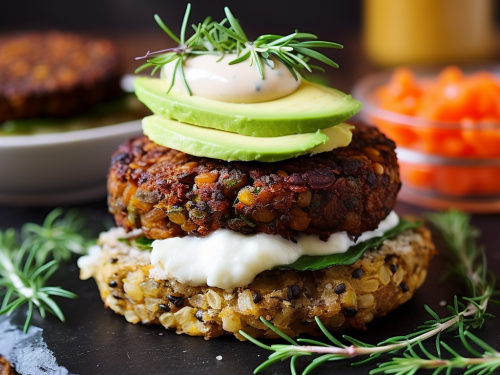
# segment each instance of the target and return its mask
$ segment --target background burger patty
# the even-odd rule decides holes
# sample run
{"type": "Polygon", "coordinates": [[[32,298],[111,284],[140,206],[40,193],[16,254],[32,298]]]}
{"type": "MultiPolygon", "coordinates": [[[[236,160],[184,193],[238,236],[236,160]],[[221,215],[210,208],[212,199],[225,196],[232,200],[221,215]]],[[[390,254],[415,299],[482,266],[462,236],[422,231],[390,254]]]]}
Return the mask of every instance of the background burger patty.
{"type": "Polygon", "coordinates": [[[305,156],[274,163],[250,162],[230,162],[193,156],[155,144],[146,137],[128,140],[113,156],[108,181],[108,204],[117,224],[128,230],[141,227],[148,238],[161,239],[188,234],[197,235],[207,235],[219,228],[227,228],[247,234],[261,232],[291,237],[301,232],[321,235],[327,238],[332,232],[345,231],[354,236],[359,236],[362,232],[375,229],[393,208],[400,185],[400,181],[394,143],[374,128],[358,124],[353,133],[353,140],[350,146],[311,156],[305,156]]]}
{"type": "Polygon", "coordinates": [[[121,75],[118,52],[111,42],[104,40],[83,38],[76,35],[54,32],[47,33],[24,33],[0,38],[0,123],[9,120],[49,116],[64,116],[73,114],[119,94],[120,90],[119,82],[121,75]]]}
{"type": "Polygon", "coordinates": [[[428,229],[422,228],[407,231],[385,242],[377,249],[367,250],[360,259],[350,266],[335,266],[317,271],[285,271],[271,270],[260,273],[250,285],[229,291],[207,286],[195,287],[184,284],[173,278],[165,280],[155,280],[150,276],[149,251],[141,251],[115,239],[111,241],[100,241],[102,248],[100,255],[89,265],[81,269],[81,278],[94,277],[106,306],[125,317],[130,323],[160,324],[179,333],[210,338],[232,333],[241,340],[240,329],[254,337],[278,338],[276,334],[258,320],[261,315],[291,337],[305,333],[312,334],[320,332],[313,318],[319,317],[329,330],[337,331],[349,328],[365,329],[365,325],[375,317],[383,316],[411,298],[426,278],[428,264],[435,252],[428,229]]]}

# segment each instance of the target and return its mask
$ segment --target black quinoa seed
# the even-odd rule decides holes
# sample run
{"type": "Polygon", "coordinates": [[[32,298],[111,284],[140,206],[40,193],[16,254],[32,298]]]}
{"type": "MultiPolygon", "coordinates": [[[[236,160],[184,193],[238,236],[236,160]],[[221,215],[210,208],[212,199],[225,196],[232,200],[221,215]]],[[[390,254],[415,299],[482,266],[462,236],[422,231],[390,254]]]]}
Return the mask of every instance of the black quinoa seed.
{"type": "Polygon", "coordinates": [[[300,288],[298,285],[294,284],[294,285],[289,286],[287,292],[287,299],[290,300],[294,300],[298,298],[300,294],[300,288]]]}
{"type": "Polygon", "coordinates": [[[338,295],[342,294],[346,291],[346,287],[345,283],[341,283],[341,284],[336,285],[334,289],[334,292],[338,295]]]}
{"type": "Polygon", "coordinates": [[[253,293],[253,302],[256,304],[260,302],[263,298],[261,294],[257,292],[255,293],[253,293]]]}
{"type": "Polygon", "coordinates": [[[203,311],[201,310],[197,310],[195,314],[195,318],[197,319],[201,322],[203,322],[203,311]]]}
{"type": "Polygon", "coordinates": [[[118,259],[116,258],[112,258],[111,260],[110,258],[110,263],[113,264],[117,263],[118,261],[118,259]]]}
{"type": "Polygon", "coordinates": [[[352,273],[352,277],[356,279],[361,279],[364,274],[364,273],[363,269],[359,268],[355,270],[352,273]]]}
{"type": "Polygon", "coordinates": [[[160,304],[159,307],[163,312],[170,312],[171,310],[169,306],[165,304],[160,304]]]}
{"type": "Polygon", "coordinates": [[[118,287],[116,286],[118,285],[116,281],[112,280],[109,282],[109,286],[112,288],[118,287]]]}
{"type": "Polygon", "coordinates": [[[392,273],[397,273],[395,272],[399,269],[398,268],[397,264],[391,264],[390,267],[390,269],[392,273]]]}
{"type": "Polygon", "coordinates": [[[181,297],[171,295],[167,295],[168,300],[173,303],[176,307],[182,307],[184,303],[183,298],[181,297]]]}
{"type": "Polygon", "coordinates": [[[342,312],[344,315],[345,316],[351,318],[355,316],[356,316],[357,312],[358,311],[354,308],[350,307],[344,307],[343,309],[342,307],[342,312]]]}
{"type": "Polygon", "coordinates": [[[400,287],[403,293],[404,293],[408,292],[410,288],[409,287],[406,283],[402,282],[400,285],[400,287]]]}

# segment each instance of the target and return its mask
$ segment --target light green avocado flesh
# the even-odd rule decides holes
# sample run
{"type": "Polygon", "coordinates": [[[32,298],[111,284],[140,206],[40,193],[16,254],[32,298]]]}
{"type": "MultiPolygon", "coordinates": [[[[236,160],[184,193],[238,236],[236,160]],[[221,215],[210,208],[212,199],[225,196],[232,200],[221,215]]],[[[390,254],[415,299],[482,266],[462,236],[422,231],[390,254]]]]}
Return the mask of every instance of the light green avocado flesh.
{"type": "Polygon", "coordinates": [[[268,102],[245,104],[222,102],[172,91],[167,95],[169,83],[163,79],[141,77],[136,80],[134,86],[137,97],[155,114],[185,123],[212,128],[254,137],[273,137],[304,133],[313,133],[320,129],[326,129],[345,121],[356,114],[361,108],[361,103],[351,97],[335,89],[309,82],[304,80],[295,92],[285,97],[268,102]]]}
{"type": "MultiPolygon", "coordinates": [[[[158,115],[154,115],[143,118],[143,132],[155,143],[193,155],[231,161],[249,161],[256,160],[264,162],[274,162],[291,158],[312,152],[316,147],[321,147],[329,141],[329,137],[319,130],[313,133],[297,134],[277,137],[259,138],[181,123],[158,115]]],[[[351,142],[352,135],[349,130],[352,126],[345,124],[341,124],[332,128],[328,133],[335,141],[335,147],[347,146],[351,142]]]]}

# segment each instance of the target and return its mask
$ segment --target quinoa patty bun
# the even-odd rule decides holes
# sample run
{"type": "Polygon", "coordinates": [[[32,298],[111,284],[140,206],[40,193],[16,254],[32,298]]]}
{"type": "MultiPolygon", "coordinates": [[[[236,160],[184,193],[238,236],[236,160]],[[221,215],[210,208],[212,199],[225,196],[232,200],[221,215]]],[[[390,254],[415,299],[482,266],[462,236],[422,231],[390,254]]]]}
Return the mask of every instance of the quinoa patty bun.
{"type": "Polygon", "coordinates": [[[251,284],[229,290],[206,286],[192,287],[173,278],[158,280],[151,276],[150,251],[119,241],[127,235],[122,228],[116,228],[100,236],[99,243],[87,258],[80,258],[81,278],[86,279],[92,277],[96,280],[105,306],[122,315],[131,323],[160,324],[170,330],[195,336],[203,336],[208,339],[225,334],[233,334],[240,340],[245,339],[238,333],[240,329],[254,337],[277,338],[276,334],[258,320],[261,315],[289,336],[320,333],[313,317],[318,317],[330,331],[338,331],[350,328],[365,329],[365,325],[374,318],[383,316],[411,298],[426,278],[428,264],[435,252],[428,230],[421,227],[415,230],[408,230],[384,242],[380,247],[368,250],[352,265],[331,267],[316,271],[291,271],[271,270],[260,273],[251,284]]]}

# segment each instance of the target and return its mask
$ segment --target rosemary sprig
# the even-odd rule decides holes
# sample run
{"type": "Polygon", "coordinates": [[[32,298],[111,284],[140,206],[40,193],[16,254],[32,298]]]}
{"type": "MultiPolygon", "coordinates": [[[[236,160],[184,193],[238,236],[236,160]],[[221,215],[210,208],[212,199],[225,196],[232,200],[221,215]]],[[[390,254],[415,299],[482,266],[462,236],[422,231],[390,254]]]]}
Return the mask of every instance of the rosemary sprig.
{"type": "Polygon", "coordinates": [[[479,237],[480,233],[478,230],[470,225],[470,217],[456,210],[451,210],[447,212],[439,214],[428,214],[429,219],[439,232],[450,251],[447,255],[449,259],[448,264],[448,269],[443,276],[442,281],[451,276],[456,276],[466,281],[470,293],[474,296],[483,295],[488,289],[492,282],[490,279],[495,276],[487,271],[486,256],[483,248],[476,245],[475,240],[479,237]],[[479,258],[482,258],[482,262],[477,263],[479,258]]]}
{"type": "Polygon", "coordinates": [[[443,359],[435,356],[425,349],[421,341],[417,344],[424,356],[419,356],[414,348],[410,346],[403,357],[397,357],[388,362],[382,364],[377,368],[371,371],[370,374],[377,374],[381,373],[388,374],[396,373],[400,375],[411,375],[421,369],[434,369],[433,375],[436,375],[447,369],[448,372],[452,369],[467,369],[464,373],[466,375],[478,373],[482,375],[493,374],[496,369],[500,368],[500,353],[469,331],[465,331],[464,335],[476,344],[480,348],[484,350],[484,353],[479,353],[468,344],[467,348],[471,354],[476,357],[471,358],[467,358],[460,355],[448,345],[444,341],[439,344],[453,357],[449,359],[443,359]]]}
{"type": "MultiPolygon", "coordinates": [[[[386,373],[411,374],[431,363],[418,358],[411,347],[416,345],[423,348],[422,342],[435,337],[438,356],[441,356],[440,334],[457,331],[465,348],[482,360],[476,363],[477,359],[469,359],[467,363],[494,369],[499,359],[496,353],[487,360],[470,346],[467,337],[484,349],[486,344],[478,343],[482,341],[466,331],[470,328],[481,328],[486,318],[493,317],[486,312],[489,303],[500,303],[491,297],[497,292],[496,278],[487,268],[487,260],[483,249],[475,244],[475,240],[479,234],[478,230],[470,226],[470,217],[458,211],[450,211],[445,213],[429,215],[429,219],[440,231],[450,250],[451,263],[449,275],[454,274],[465,280],[469,286],[471,297],[464,297],[461,303],[455,295],[453,306],[447,306],[451,316],[442,318],[428,306],[423,306],[433,319],[426,322],[414,332],[405,336],[396,336],[383,341],[376,345],[371,345],[345,335],[342,337],[351,344],[345,345],[330,334],[319,318],[315,316],[316,324],[333,345],[329,345],[318,341],[298,338],[296,342],[288,338],[292,345],[264,345],[242,331],[239,333],[255,344],[273,352],[265,362],[255,369],[254,374],[278,361],[290,358],[291,374],[296,375],[295,361],[298,356],[320,354],[305,369],[302,375],[306,375],[324,362],[341,360],[361,356],[369,356],[364,360],[352,364],[359,365],[375,360],[385,353],[395,353],[403,349],[407,350],[410,354],[405,353],[405,359],[393,359],[389,368],[383,367],[388,365],[380,365],[386,373]],[[411,357],[412,364],[407,364],[411,357]],[[299,346],[299,343],[310,344],[299,346]]],[[[458,359],[439,362],[433,362],[437,371],[446,368],[457,367],[458,359]]],[[[261,317],[263,323],[282,337],[286,336],[270,323],[261,317]]],[[[438,357],[432,358],[428,357],[427,360],[437,361],[438,357]]],[[[445,350],[451,349],[444,343],[445,350]]]]}
{"type": "Polygon", "coordinates": [[[61,209],[56,209],[49,214],[42,226],[30,223],[24,225],[21,232],[21,242],[18,241],[18,235],[14,229],[10,228],[0,233],[0,297],[2,301],[0,309],[0,315],[5,314],[9,315],[26,304],[28,305],[28,312],[23,331],[27,332],[36,307],[41,315],[43,319],[48,312],[58,317],[61,321],[65,321],[64,314],[52,297],[55,296],[73,299],[77,297],[75,294],[60,287],[52,287],[46,285],[49,278],[59,268],[59,259],[70,259],[72,251],[79,254],[84,252],[89,241],[82,233],[83,221],[76,211],[69,211],[64,217],[61,209]]]}
{"type": "Polygon", "coordinates": [[[51,257],[57,260],[69,261],[73,254],[84,255],[90,244],[88,239],[91,235],[86,227],[87,220],[83,215],[76,210],[69,210],[65,214],[62,208],[56,208],[47,215],[42,225],[31,223],[27,223],[23,225],[21,233],[24,240],[39,248],[36,255],[38,264],[42,263],[46,259],[51,257]]]}
{"type": "Polygon", "coordinates": [[[147,68],[153,67],[151,75],[166,64],[176,64],[167,94],[171,90],[175,82],[175,77],[177,73],[181,78],[188,94],[192,95],[185,78],[183,65],[186,59],[198,55],[220,55],[221,59],[227,54],[234,53],[237,57],[228,64],[230,65],[237,64],[249,60],[251,66],[255,64],[261,79],[265,79],[263,63],[273,69],[274,65],[273,57],[284,65],[296,79],[303,74],[304,69],[311,73],[313,69],[324,72],[324,68],[308,63],[311,58],[332,67],[337,68],[338,64],[323,54],[314,49],[319,48],[329,48],[342,49],[342,45],[331,42],[317,40],[317,36],[313,34],[295,32],[286,36],[266,34],[260,36],[254,41],[250,41],[243,29],[228,7],[224,8],[226,16],[221,22],[212,21],[211,17],[207,17],[202,23],[192,26],[194,33],[190,38],[186,40],[186,30],[192,5],[188,3],[179,36],[174,33],[165,24],[157,14],[153,17],[165,33],[176,42],[179,46],[152,52],[148,51],[144,56],[136,57],[136,60],[147,59],[147,62],[136,69],[135,74],[147,68]]]}

